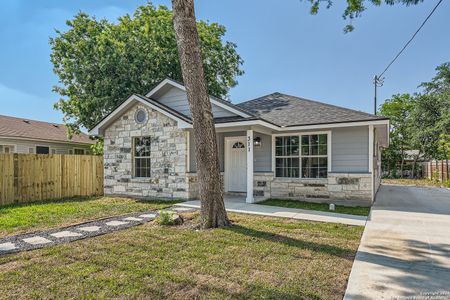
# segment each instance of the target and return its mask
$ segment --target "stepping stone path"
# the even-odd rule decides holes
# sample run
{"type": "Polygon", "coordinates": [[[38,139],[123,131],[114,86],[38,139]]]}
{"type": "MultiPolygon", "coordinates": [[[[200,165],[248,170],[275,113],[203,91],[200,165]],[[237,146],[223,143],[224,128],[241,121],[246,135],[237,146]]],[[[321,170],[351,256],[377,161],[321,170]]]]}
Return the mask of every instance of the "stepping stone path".
{"type": "MultiPolygon", "coordinates": [[[[54,245],[78,240],[97,236],[124,229],[140,225],[151,221],[158,216],[158,211],[150,211],[143,213],[136,213],[96,220],[62,228],[54,229],[41,232],[30,233],[0,238],[0,256],[13,253],[37,249],[54,245]]],[[[197,210],[194,208],[188,210],[197,210]]]]}

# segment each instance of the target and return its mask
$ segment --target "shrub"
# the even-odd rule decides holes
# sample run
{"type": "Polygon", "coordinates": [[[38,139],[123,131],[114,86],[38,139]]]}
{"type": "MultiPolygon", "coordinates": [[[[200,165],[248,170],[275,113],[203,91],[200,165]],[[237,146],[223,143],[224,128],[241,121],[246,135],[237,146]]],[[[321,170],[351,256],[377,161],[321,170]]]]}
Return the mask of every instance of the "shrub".
{"type": "Polygon", "coordinates": [[[450,188],[450,180],[446,180],[448,181],[443,182],[443,185],[446,187],[450,188]]]}
{"type": "Polygon", "coordinates": [[[156,220],[158,224],[163,225],[175,225],[174,217],[174,213],[173,211],[165,210],[161,210],[157,219],[156,220]]]}

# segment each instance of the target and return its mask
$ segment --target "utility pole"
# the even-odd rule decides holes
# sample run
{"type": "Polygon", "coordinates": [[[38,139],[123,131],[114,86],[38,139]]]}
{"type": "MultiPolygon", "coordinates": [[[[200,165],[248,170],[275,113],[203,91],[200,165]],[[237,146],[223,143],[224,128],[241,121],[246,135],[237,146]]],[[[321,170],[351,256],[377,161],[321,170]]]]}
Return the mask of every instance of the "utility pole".
{"type": "Polygon", "coordinates": [[[376,75],[374,77],[374,114],[377,115],[377,88],[382,86],[384,82],[384,77],[382,78],[376,75]]]}

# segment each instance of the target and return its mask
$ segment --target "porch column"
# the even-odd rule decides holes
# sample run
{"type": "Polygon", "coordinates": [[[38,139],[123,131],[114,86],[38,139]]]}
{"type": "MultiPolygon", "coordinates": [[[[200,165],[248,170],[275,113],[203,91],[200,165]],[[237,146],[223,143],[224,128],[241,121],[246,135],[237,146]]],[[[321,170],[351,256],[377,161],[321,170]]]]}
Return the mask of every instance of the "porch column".
{"type": "Polygon", "coordinates": [[[375,190],[374,192],[375,186],[374,168],[373,164],[374,160],[374,129],[373,125],[369,125],[368,127],[369,133],[369,149],[368,147],[369,152],[368,157],[369,155],[368,168],[371,175],[371,180],[372,184],[371,193],[372,202],[374,201],[375,195],[375,190]]]}
{"type": "Polygon", "coordinates": [[[247,130],[247,190],[246,203],[254,203],[253,192],[253,139],[253,130],[247,130]]]}

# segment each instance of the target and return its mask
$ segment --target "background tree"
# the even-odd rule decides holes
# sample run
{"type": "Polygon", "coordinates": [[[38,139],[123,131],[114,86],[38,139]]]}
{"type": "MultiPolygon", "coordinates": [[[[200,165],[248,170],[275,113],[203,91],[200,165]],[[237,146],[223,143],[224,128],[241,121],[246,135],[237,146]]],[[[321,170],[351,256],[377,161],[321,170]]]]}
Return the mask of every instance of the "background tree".
{"type": "MultiPolygon", "coordinates": [[[[77,131],[80,127],[91,128],[105,115],[133,93],[145,94],[162,79],[168,77],[181,81],[182,77],[172,19],[172,12],[162,5],[157,8],[149,4],[139,7],[133,15],[126,15],[120,18],[117,23],[111,23],[106,20],[99,20],[82,12],[66,23],[70,27],[66,32],[56,31],[56,37],[49,39],[52,47],[51,60],[54,72],[58,75],[60,84],[53,89],[62,96],[55,107],[63,112],[65,122],[72,131],[77,131]]],[[[200,35],[200,46],[202,50],[202,60],[210,94],[220,97],[226,97],[229,89],[237,84],[236,77],[243,74],[241,67],[243,61],[236,51],[236,44],[223,40],[226,28],[218,24],[199,21],[197,25],[200,35]]]]}
{"type": "MultiPolygon", "coordinates": [[[[401,95],[395,95],[381,106],[380,113],[391,118],[391,144],[389,149],[384,151],[383,156],[384,159],[383,164],[384,170],[388,171],[388,175],[396,176],[396,174],[390,174],[392,169],[395,173],[396,167],[399,161],[401,166],[400,170],[402,175],[404,160],[404,150],[408,149],[420,151],[415,157],[415,159],[422,155],[424,160],[437,159],[449,159],[448,154],[447,147],[450,134],[450,63],[444,63],[436,68],[437,73],[430,82],[424,82],[419,87],[423,90],[411,96],[407,94],[401,95]]],[[[413,177],[416,165],[414,160],[412,173],[413,177]]]]}
{"type": "Polygon", "coordinates": [[[384,150],[384,155],[388,163],[394,163],[394,165],[389,166],[389,170],[396,169],[397,158],[400,158],[400,175],[403,179],[403,173],[405,157],[405,150],[411,150],[410,135],[411,114],[413,109],[412,97],[408,94],[398,94],[389,99],[386,100],[381,107],[380,114],[390,118],[391,130],[390,136],[391,140],[391,144],[389,150],[384,150]],[[389,161],[388,158],[392,158],[389,161]]]}

